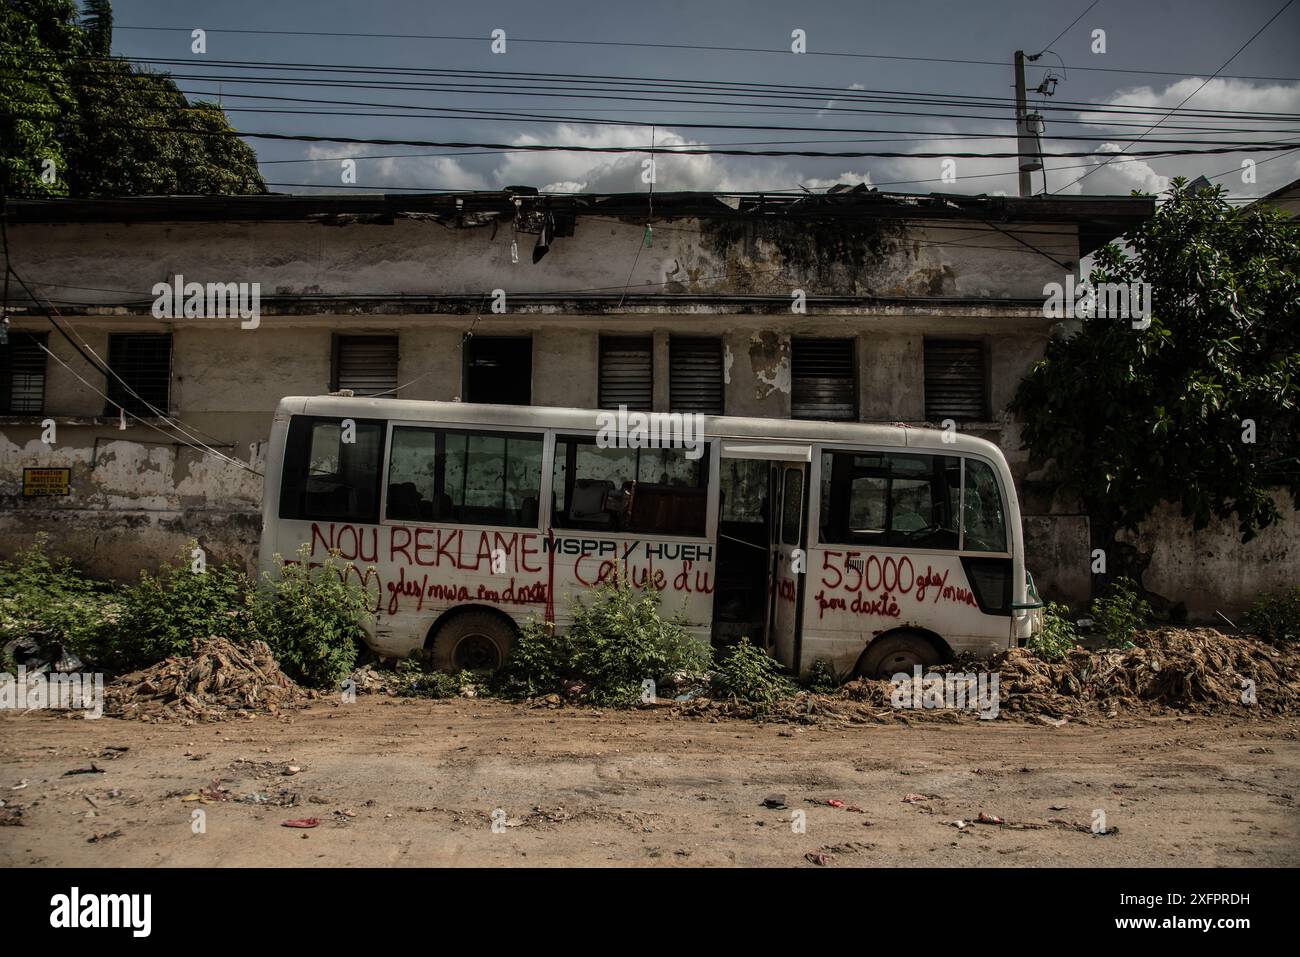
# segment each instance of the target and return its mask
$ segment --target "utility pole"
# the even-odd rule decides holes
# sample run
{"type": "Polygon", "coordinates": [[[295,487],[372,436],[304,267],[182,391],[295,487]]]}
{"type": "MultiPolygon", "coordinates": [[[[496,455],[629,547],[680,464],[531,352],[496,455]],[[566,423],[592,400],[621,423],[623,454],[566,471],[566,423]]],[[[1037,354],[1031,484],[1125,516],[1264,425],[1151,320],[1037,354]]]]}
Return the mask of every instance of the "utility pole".
{"type": "Polygon", "coordinates": [[[1016,102],[1015,111],[1018,154],[1019,195],[1023,198],[1032,196],[1031,168],[1027,168],[1033,154],[1025,149],[1030,142],[1027,118],[1027,102],[1025,78],[1025,56],[1022,50],[1017,50],[1014,57],[1016,102]]]}

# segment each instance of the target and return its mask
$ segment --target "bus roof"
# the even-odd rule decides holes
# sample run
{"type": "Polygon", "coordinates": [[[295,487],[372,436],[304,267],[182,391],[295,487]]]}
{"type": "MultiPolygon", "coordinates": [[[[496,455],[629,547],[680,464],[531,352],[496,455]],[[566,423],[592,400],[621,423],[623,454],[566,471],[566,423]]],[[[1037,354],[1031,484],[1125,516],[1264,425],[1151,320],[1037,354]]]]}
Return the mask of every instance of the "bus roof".
{"type": "MultiPolygon", "coordinates": [[[[301,414],[447,423],[469,426],[476,425],[528,428],[548,428],[592,433],[600,428],[597,416],[611,411],[528,405],[503,405],[403,399],[323,395],[286,397],[280,401],[277,415],[301,414]]],[[[767,439],[795,443],[838,443],[931,450],[951,454],[958,451],[982,455],[1002,464],[1002,452],[995,443],[959,432],[944,441],[944,432],[937,428],[889,424],[704,415],[705,438],[767,439]]]]}

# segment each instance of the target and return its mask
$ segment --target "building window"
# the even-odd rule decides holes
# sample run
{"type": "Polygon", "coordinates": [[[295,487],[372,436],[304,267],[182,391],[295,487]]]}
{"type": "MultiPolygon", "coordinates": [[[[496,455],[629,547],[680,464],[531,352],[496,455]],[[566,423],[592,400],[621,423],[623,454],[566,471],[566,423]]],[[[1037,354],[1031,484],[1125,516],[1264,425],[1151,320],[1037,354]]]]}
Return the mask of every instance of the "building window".
{"type": "Polygon", "coordinates": [[[111,334],[109,338],[109,369],[114,374],[108,377],[106,415],[114,415],[120,408],[133,415],[145,417],[168,413],[172,342],[171,334],[111,334]]]}
{"type": "Polygon", "coordinates": [[[924,373],[925,411],[927,420],[984,421],[988,419],[986,364],[985,345],[979,341],[926,339],[924,345],[924,373]]]}
{"type": "Polygon", "coordinates": [[[356,396],[371,396],[394,391],[398,385],[398,336],[336,336],[333,341],[332,391],[351,390],[356,396]]]}
{"type": "Polygon", "coordinates": [[[808,339],[794,338],[792,342],[792,418],[833,421],[856,421],[858,417],[855,365],[855,341],[851,339],[808,339]]]}
{"type": "Polygon", "coordinates": [[[0,346],[0,412],[13,415],[38,414],[43,411],[46,371],[46,354],[43,348],[47,342],[47,333],[10,332],[7,345],[0,346]]]}
{"type": "Polygon", "coordinates": [[[544,436],[539,433],[437,429],[394,426],[392,434],[386,515],[391,520],[534,528],[538,526],[544,436]]]}
{"type": "Polygon", "coordinates": [[[473,336],[465,340],[463,348],[464,359],[463,400],[467,402],[495,404],[531,405],[532,359],[532,341],[530,337],[473,336]]]}
{"type": "Polygon", "coordinates": [[[553,472],[554,526],[562,528],[702,537],[706,530],[708,479],[708,453],[692,460],[685,449],[652,449],[600,448],[593,438],[557,436],[553,472]]]}
{"type": "Polygon", "coordinates": [[[630,410],[650,411],[653,407],[653,341],[651,337],[600,337],[599,393],[598,404],[600,408],[614,409],[624,405],[630,410]]]}
{"type": "Polygon", "coordinates": [[[670,337],[670,411],[722,415],[724,411],[724,390],[722,344],[720,339],[675,337],[670,337]]]}

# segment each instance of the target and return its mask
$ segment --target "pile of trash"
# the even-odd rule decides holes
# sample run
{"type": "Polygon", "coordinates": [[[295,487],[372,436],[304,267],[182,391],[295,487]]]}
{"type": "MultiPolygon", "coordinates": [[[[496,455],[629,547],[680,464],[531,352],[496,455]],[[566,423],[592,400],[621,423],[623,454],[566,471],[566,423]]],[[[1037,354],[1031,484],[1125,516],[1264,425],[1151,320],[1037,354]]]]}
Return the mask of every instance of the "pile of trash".
{"type": "MultiPolygon", "coordinates": [[[[1228,636],[1212,628],[1163,628],[1139,634],[1133,648],[1090,651],[1078,647],[1059,662],[1047,663],[1026,649],[1013,649],[986,663],[938,666],[926,673],[995,671],[998,675],[998,718],[1032,718],[1056,725],[1069,718],[1115,717],[1121,714],[1178,712],[1279,715],[1300,712],[1300,650],[1282,649],[1245,635],[1228,636]]],[[[754,718],[794,724],[847,723],[855,724],[900,721],[952,721],[976,717],[976,712],[893,707],[894,684],[887,680],[853,679],[831,694],[802,693],[767,706],[697,698],[674,706],[674,713],[707,719],[754,718]]]]}
{"type": "Polygon", "coordinates": [[[196,639],[191,656],[174,656],[148,668],[118,678],[105,688],[105,714],[116,717],[158,722],[178,721],[184,723],[278,713],[283,709],[301,707],[316,695],[298,686],[282,672],[269,647],[262,640],[239,645],[223,638],[196,639]]]}
{"type": "Polygon", "coordinates": [[[1229,711],[1287,715],[1300,708],[1300,655],[1245,636],[1227,636],[1212,628],[1193,629],[1166,627],[1139,635],[1134,647],[1091,652],[1076,648],[1059,663],[1045,663],[1024,649],[1011,650],[994,663],[1001,673],[1001,706],[1004,710],[1060,717],[1075,716],[1093,707],[1105,712],[1173,709],[1206,713],[1229,711]]]}

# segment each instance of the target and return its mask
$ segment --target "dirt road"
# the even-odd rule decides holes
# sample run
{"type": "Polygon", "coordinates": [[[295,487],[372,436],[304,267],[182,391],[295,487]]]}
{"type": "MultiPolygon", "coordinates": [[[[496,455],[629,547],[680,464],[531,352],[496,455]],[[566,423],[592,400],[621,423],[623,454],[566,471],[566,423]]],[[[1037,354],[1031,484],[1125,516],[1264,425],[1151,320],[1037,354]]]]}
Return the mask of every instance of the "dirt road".
{"type": "Polygon", "coordinates": [[[848,726],[816,726],[689,718],[656,711],[547,710],[485,700],[415,701],[363,696],[353,705],[321,701],[291,715],[185,726],[39,715],[0,714],[0,811],[24,825],[0,827],[0,863],[6,866],[483,865],[853,866],[858,865],[1148,865],[1295,866],[1300,863],[1300,734],[1295,719],[1127,718],[1054,728],[1014,721],[940,720],[848,726]],[[957,828],[982,812],[1025,827],[979,823],[957,828]],[[303,831],[282,826],[282,821],[315,817],[320,826],[303,831]],[[1086,831],[1100,809],[1111,834],[1086,831]],[[761,806],[773,794],[784,795],[786,809],[761,806]],[[67,774],[94,766],[103,773],[67,774]]]}

